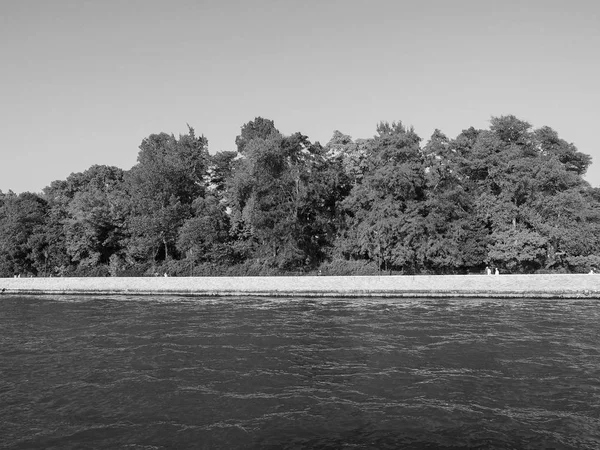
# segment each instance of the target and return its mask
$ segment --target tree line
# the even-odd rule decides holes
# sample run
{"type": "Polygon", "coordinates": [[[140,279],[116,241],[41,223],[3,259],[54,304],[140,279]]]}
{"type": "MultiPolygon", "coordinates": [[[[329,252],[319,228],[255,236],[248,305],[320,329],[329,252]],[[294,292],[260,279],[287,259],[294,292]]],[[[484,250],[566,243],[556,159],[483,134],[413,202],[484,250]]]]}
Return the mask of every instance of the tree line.
{"type": "Polygon", "coordinates": [[[186,135],[152,134],[141,141],[136,165],[129,170],[98,165],[53,182],[40,193],[0,193],[0,276],[138,276],[265,275],[314,273],[343,275],[388,273],[403,274],[453,274],[482,272],[488,264],[508,273],[558,273],[585,272],[600,267],[600,188],[593,188],[582,178],[592,160],[548,127],[532,129],[531,125],[513,116],[492,117],[489,129],[467,128],[452,140],[437,129],[425,144],[414,130],[399,122],[378,124],[374,138],[354,140],[336,130],[325,147],[299,132],[287,136],[278,131],[273,121],[259,117],[243,125],[235,143],[238,151],[208,152],[208,141],[189,126],[186,135]]]}

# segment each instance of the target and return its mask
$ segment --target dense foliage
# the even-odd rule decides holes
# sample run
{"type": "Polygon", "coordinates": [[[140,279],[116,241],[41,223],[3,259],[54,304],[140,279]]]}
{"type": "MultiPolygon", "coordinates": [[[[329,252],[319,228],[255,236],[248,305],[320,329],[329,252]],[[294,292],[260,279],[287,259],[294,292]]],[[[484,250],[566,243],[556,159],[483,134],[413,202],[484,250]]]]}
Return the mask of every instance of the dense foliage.
{"type": "Polygon", "coordinates": [[[600,267],[600,189],[591,187],[582,177],[592,160],[548,127],[536,129],[513,116],[492,118],[489,130],[466,129],[453,140],[437,130],[425,144],[414,130],[399,123],[381,123],[374,138],[356,141],[337,131],[324,147],[299,132],[286,137],[277,130],[273,122],[259,117],[243,125],[236,141],[237,151],[209,155],[207,138],[197,136],[193,128],[178,138],[164,133],[154,134],[141,141],[137,164],[130,171],[99,165],[51,184],[41,194],[0,192],[0,276],[28,275],[39,276],[210,275],[257,275],[295,273],[349,274],[396,273],[457,273],[480,272],[488,265],[509,273],[581,272],[600,267]]]}

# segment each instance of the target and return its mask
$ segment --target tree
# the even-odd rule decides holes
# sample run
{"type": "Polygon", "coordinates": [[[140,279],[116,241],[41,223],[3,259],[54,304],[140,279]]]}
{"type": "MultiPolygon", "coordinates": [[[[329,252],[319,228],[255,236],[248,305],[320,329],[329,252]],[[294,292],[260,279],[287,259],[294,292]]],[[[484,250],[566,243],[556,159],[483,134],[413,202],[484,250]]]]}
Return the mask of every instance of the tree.
{"type": "Polygon", "coordinates": [[[567,258],[592,253],[598,249],[597,240],[593,238],[596,228],[597,212],[583,198],[590,199],[589,186],[581,177],[589,163],[589,156],[578,153],[574,146],[560,139],[552,129],[545,127],[538,130],[531,130],[531,125],[512,116],[492,118],[490,129],[470,134],[469,144],[461,147],[464,160],[461,169],[473,198],[477,222],[489,230],[488,260],[512,272],[530,272],[542,269],[559,268],[567,269],[567,258]],[[581,242],[578,236],[585,236],[586,245],[573,243],[581,242]]]}
{"type": "Polygon", "coordinates": [[[137,164],[126,175],[126,188],[130,199],[127,226],[129,234],[127,241],[127,254],[134,260],[148,260],[153,262],[159,258],[167,259],[174,255],[179,228],[193,215],[191,206],[194,200],[205,195],[206,189],[206,179],[209,159],[207,147],[208,141],[203,136],[197,137],[193,128],[189,127],[188,134],[176,138],[165,133],[151,135],[142,141],[137,164]]]}
{"type": "Polygon", "coordinates": [[[194,210],[194,216],[184,222],[179,232],[177,240],[177,248],[180,254],[185,254],[193,263],[202,262],[210,262],[222,264],[228,263],[231,255],[229,243],[230,239],[230,222],[224,206],[217,197],[210,195],[205,198],[198,198],[192,206],[194,210]]]}
{"type": "Polygon", "coordinates": [[[336,130],[331,139],[325,146],[326,153],[326,157],[330,160],[338,161],[341,165],[346,176],[355,184],[360,181],[367,167],[366,162],[368,151],[368,140],[361,139],[354,142],[351,137],[336,130]]]}
{"type": "Polygon", "coordinates": [[[559,138],[558,135],[552,128],[545,126],[535,131],[535,135],[538,150],[545,156],[555,157],[564,167],[568,171],[576,173],[578,175],[584,175],[591,162],[591,156],[578,152],[575,146],[559,138]]]}
{"type": "Polygon", "coordinates": [[[296,244],[297,228],[297,199],[299,191],[298,173],[294,168],[298,148],[292,149],[292,145],[286,145],[286,138],[274,134],[265,139],[256,138],[250,141],[245,149],[247,157],[238,166],[232,181],[233,216],[235,229],[245,231],[254,243],[253,252],[269,264],[282,268],[298,265],[302,255],[296,244]]]}
{"type": "Polygon", "coordinates": [[[208,172],[210,187],[215,190],[220,195],[224,194],[226,190],[226,183],[232,174],[234,162],[238,155],[236,152],[227,151],[223,151],[210,156],[209,159],[209,165],[208,172]]]}
{"type": "Polygon", "coordinates": [[[71,174],[65,181],[55,181],[44,189],[44,196],[50,207],[46,228],[47,253],[52,271],[58,274],[64,273],[70,268],[76,268],[81,273],[107,263],[111,255],[121,251],[125,230],[125,197],[123,193],[124,171],[115,167],[100,165],[94,165],[85,171],[71,174]]]}
{"type": "Polygon", "coordinates": [[[48,206],[46,201],[36,194],[27,192],[17,195],[9,191],[8,195],[3,193],[0,203],[0,276],[11,276],[15,274],[36,274],[41,273],[40,262],[36,259],[39,255],[35,252],[44,244],[38,242],[39,238],[36,236],[42,235],[48,206]]]}
{"type": "Polygon", "coordinates": [[[250,142],[256,139],[264,140],[268,139],[271,135],[280,135],[279,131],[276,129],[272,120],[265,119],[261,117],[257,117],[252,121],[248,122],[241,127],[241,134],[237,136],[235,141],[239,153],[244,154],[247,146],[250,142]]]}
{"type": "Polygon", "coordinates": [[[377,129],[378,134],[371,140],[367,161],[367,168],[361,182],[353,187],[352,191],[344,202],[347,218],[347,229],[340,238],[338,245],[346,256],[352,258],[364,258],[377,261],[378,266],[385,270],[394,268],[409,271],[419,270],[416,251],[422,240],[423,234],[421,203],[425,195],[425,175],[422,157],[419,146],[420,139],[412,128],[408,129],[400,123],[381,123],[377,129]]]}
{"type": "Polygon", "coordinates": [[[318,264],[324,254],[316,248],[324,243],[325,236],[330,234],[325,221],[319,220],[315,207],[328,208],[326,196],[318,187],[317,174],[326,171],[325,152],[319,144],[312,144],[305,135],[298,133],[286,137],[274,131],[274,127],[269,127],[271,134],[248,135],[253,137],[245,142],[244,153],[236,162],[228,187],[229,205],[232,210],[232,233],[237,238],[233,244],[238,252],[251,256],[267,266],[285,270],[297,269],[305,266],[318,264]]]}
{"type": "Polygon", "coordinates": [[[464,160],[461,154],[447,137],[440,130],[435,130],[429,141],[423,149],[427,189],[424,221],[426,238],[418,253],[420,264],[428,271],[439,273],[453,273],[475,268],[482,265],[487,255],[486,248],[485,230],[473,220],[474,210],[473,200],[468,190],[468,181],[461,171],[464,160]]]}

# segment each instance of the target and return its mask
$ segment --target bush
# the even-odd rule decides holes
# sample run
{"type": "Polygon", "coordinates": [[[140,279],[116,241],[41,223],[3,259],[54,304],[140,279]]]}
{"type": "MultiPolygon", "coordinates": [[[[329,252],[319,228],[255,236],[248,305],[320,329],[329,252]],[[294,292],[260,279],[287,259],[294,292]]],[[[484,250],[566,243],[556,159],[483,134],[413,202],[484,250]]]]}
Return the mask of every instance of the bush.
{"type": "Polygon", "coordinates": [[[562,267],[558,267],[554,269],[553,269],[544,268],[536,270],[534,274],[565,274],[570,273],[566,268],[562,267]]]}
{"type": "Polygon", "coordinates": [[[376,263],[364,260],[352,260],[336,259],[329,262],[322,263],[319,268],[319,272],[321,275],[332,276],[367,275],[378,275],[382,273],[377,267],[376,263]]]}
{"type": "Polygon", "coordinates": [[[147,273],[150,266],[151,268],[151,264],[147,263],[130,263],[123,266],[118,273],[118,277],[137,277],[148,276],[147,273]]]}
{"type": "Polygon", "coordinates": [[[71,267],[66,270],[62,276],[71,277],[106,277],[110,276],[109,266],[105,265],[99,265],[95,266],[81,266],[71,267]]]}
{"type": "Polygon", "coordinates": [[[575,256],[567,257],[567,262],[571,270],[576,273],[588,273],[591,269],[595,268],[596,269],[600,268],[600,257],[595,255],[588,255],[586,256],[575,256]]]}

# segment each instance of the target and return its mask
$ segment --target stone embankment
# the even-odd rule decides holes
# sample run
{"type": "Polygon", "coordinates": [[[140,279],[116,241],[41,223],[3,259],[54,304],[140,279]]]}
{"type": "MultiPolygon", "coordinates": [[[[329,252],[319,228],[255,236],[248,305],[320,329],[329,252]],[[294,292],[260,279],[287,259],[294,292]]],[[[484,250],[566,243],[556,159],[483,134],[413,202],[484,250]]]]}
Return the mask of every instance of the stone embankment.
{"type": "Polygon", "coordinates": [[[522,298],[526,297],[545,298],[600,298],[600,275],[569,274],[565,275],[506,275],[392,276],[342,276],[270,277],[176,277],[134,278],[0,278],[0,294],[36,295],[40,294],[61,295],[75,294],[84,295],[173,295],[196,296],[247,296],[344,297],[455,297],[522,298]]]}

